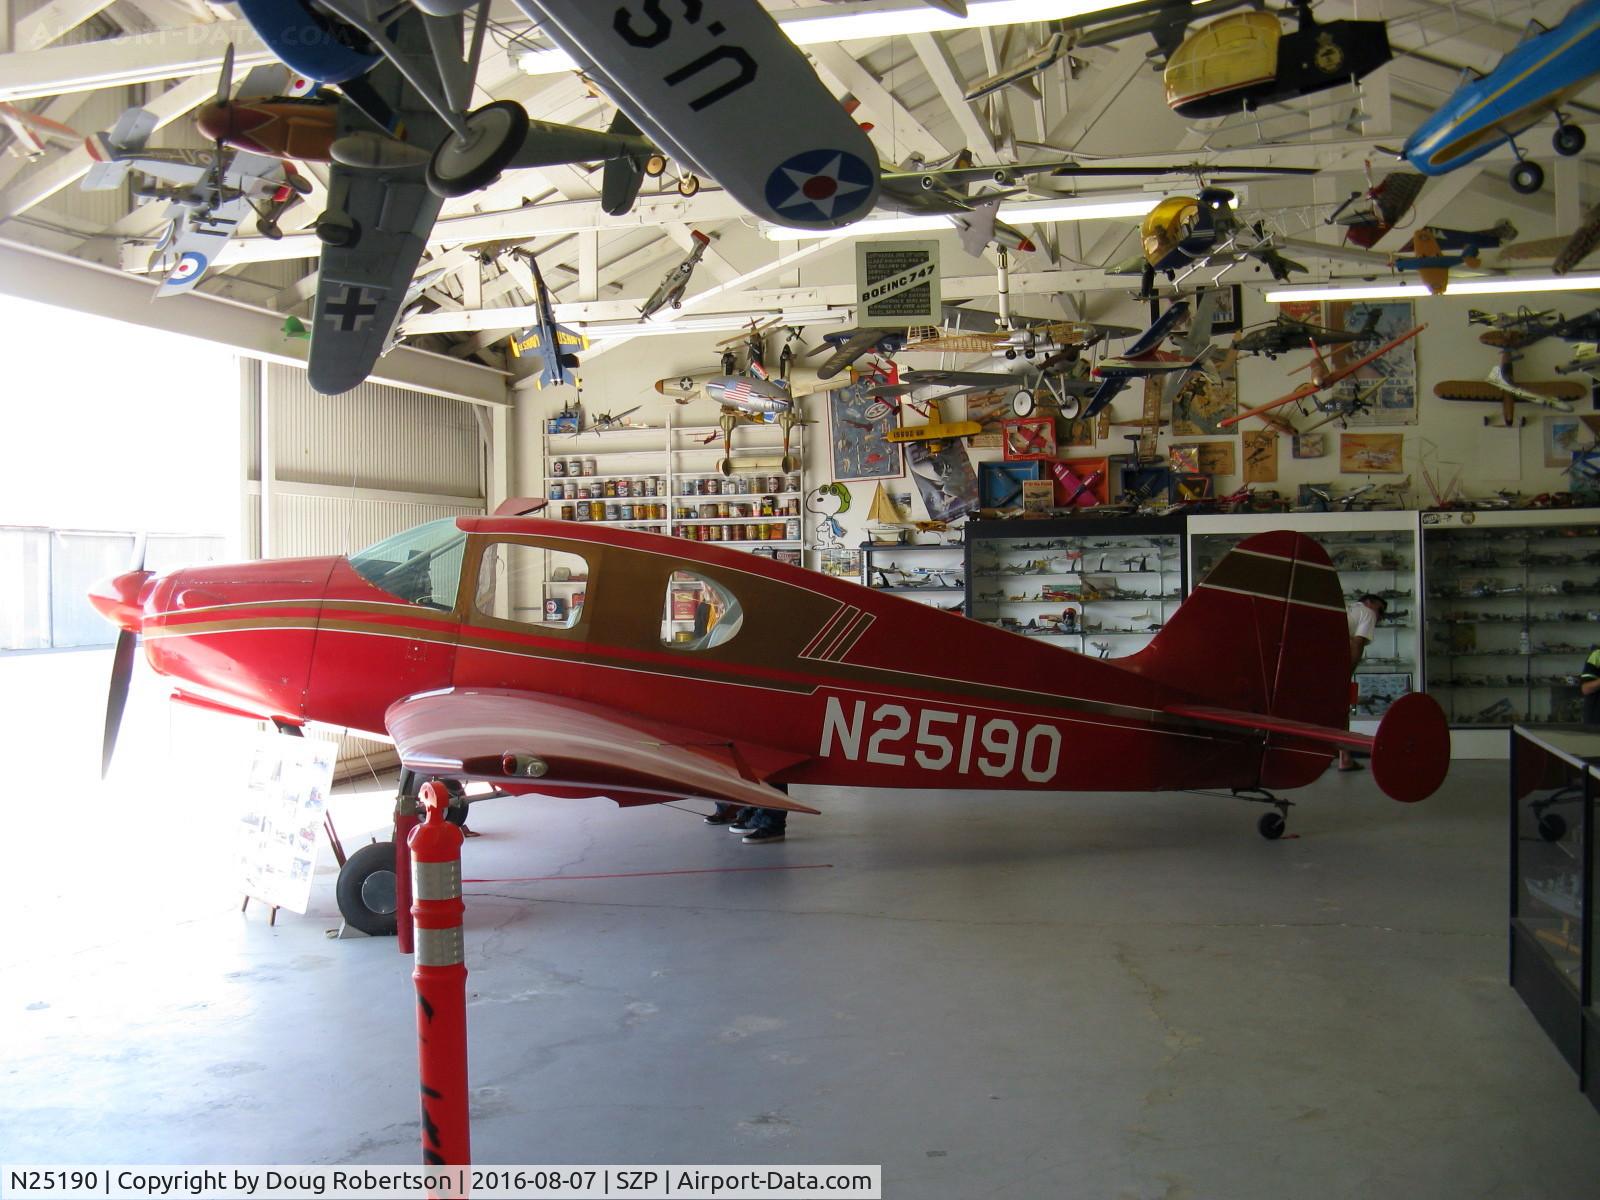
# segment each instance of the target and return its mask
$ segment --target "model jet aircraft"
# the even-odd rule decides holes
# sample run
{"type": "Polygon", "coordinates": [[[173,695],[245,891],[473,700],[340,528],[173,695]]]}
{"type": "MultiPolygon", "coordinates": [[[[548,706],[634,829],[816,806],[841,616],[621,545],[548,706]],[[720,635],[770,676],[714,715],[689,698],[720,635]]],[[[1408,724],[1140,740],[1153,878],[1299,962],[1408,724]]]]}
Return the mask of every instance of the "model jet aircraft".
{"type": "Polygon", "coordinates": [[[1243,332],[1233,342],[1239,352],[1276,358],[1278,354],[1293,350],[1308,349],[1315,345],[1357,344],[1377,340],[1377,326],[1382,317],[1381,309],[1369,309],[1365,324],[1358,330],[1336,330],[1281,313],[1273,321],[1243,332]]]}
{"type": "Polygon", "coordinates": [[[579,367],[578,352],[588,348],[587,337],[556,322],[550,297],[535,257],[530,254],[524,254],[533,276],[540,319],[537,324],[510,338],[509,347],[513,356],[518,357],[531,351],[540,357],[541,369],[537,388],[560,386],[574,381],[568,375],[579,367]]]}
{"type": "Polygon", "coordinates": [[[1319,347],[1313,346],[1313,359],[1296,370],[1310,370],[1311,379],[1288,393],[1264,404],[1227,418],[1219,423],[1222,427],[1231,427],[1251,417],[1261,417],[1282,406],[1299,402],[1335,385],[1419,334],[1427,327],[1425,322],[1393,338],[1363,356],[1332,366],[1323,358],[1319,347]]]}
{"type": "MultiPolygon", "coordinates": [[[[542,500],[507,502],[496,516],[437,520],[347,556],[199,566],[157,575],[138,565],[90,591],[93,605],[120,628],[105,742],[112,749],[139,637],[149,666],[172,682],[176,700],[296,728],[313,721],[392,739],[404,767],[424,776],[489,781],[510,794],[609,797],[626,806],[697,797],[812,812],[784,791],[806,785],[1024,790],[1232,789],[1275,808],[1259,822],[1264,837],[1281,837],[1288,803],[1273,792],[1312,783],[1341,747],[1371,752],[1373,780],[1395,800],[1418,801],[1438,788],[1449,766],[1449,730],[1434,699],[1414,692],[1390,707],[1373,737],[1348,732],[1348,641],[1341,584],[1325,553],[1312,539],[1286,530],[1255,535],[1224,557],[1144,651],[1113,664],[1096,662],[848,581],[712,545],[585,524],[509,515],[542,506],[542,500]],[[554,556],[588,578],[585,595],[560,621],[529,619],[507,601],[554,556]],[[673,620],[673,592],[711,588],[724,614],[704,637],[673,620]],[[932,672],[925,647],[941,648],[932,672]]],[[[386,851],[351,858],[345,872],[389,870],[386,851]]],[[[340,879],[339,895],[359,898],[363,880],[340,879]]],[[[358,926],[385,914],[355,911],[358,926]]]]}
{"type": "Polygon", "coordinates": [[[156,116],[142,107],[125,110],[110,131],[96,133],[83,142],[93,163],[80,184],[86,190],[108,190],[122,187],[131,171],[157,182],[135,185],[133,195],[141,201],[167,201],[169,222],[155,245],[153,263],[171,263],[156,294],[157,299],[193,289],[241,223],[254,214],[259,232],[277,237],[277,221],[312,186],[289,165],[269,157],[220,147],[214,150],[160,149],[145,145],[156,126],[156,116]]]}
{"type": "Polygon", "coordinates": [[[676,309],[681,307],[683,296],[695,269],[710,242],[710,238],[697,230],[691,230],[692,247],[685,257],[670,270],[640,310],[641,319],[647,319],[669,304],[676,309]]]}
{"type": "Polygon", "coordinates": [[[1384,20],[1339,20],[1323,23],[1314,18],[1309,0],[1295,0],[1297,29],[1285,34],[1277,12],[1252,12],[1229,15],[1191,32],[1170,58],[1162,75],[1168,107],[1187,118],[1210,118],[1292,100],[1363,78],[1389,61],[1391,54],[1384,20]]]}
{"type": "Polygon", "coordinates": [[[1412,166],[1428,175],[1443,175],[1509,142],[1518,160],[1510,173],[1511,187],[1524,194],[1536,192],[1543,186],[1544,168],[1526,159],[1515,139],[1553,112],[1559,121],[1552,140],[1556,152],[1564,156],[1577,155],[1586,145],[1583,129],[1567,120],[1560,109],[1600,71],[1600,0],[1580,0],[1557,26],[1529,37],[1504,55],[1494,70],[1461,86],[1407,138],[1401,153],[1412,166]]]}

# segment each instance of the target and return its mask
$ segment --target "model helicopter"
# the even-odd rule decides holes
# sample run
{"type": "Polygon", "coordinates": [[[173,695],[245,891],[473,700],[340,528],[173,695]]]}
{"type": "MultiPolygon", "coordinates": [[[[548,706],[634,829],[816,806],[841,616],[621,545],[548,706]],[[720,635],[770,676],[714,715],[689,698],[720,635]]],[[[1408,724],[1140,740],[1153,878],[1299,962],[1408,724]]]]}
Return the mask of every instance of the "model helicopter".
{"type": "Polygon", "coordinates": [[[1358,330],[1336,330],[1281,313],[1270,322],[1244,331],[1234,339],[1234,346],[1241,352],[1275,359],[1278,355],[1292,350],[1309,349],[1316,345],[1358,344],[1378,340],[1377,326],[1382,316],[1381,309],[1371,308],[1368,313],[1365,324],[1358,330]]]}

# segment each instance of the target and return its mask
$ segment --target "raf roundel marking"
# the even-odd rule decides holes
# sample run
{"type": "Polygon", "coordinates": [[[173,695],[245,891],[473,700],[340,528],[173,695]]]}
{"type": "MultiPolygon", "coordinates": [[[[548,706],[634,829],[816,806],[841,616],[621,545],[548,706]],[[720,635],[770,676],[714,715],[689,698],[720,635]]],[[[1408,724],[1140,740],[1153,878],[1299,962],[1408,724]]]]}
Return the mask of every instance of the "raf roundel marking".
{"type": "Polygon", "coordinates": [[[209,263],[205,255],[192,251],[183,253],[169,277],[169,283],[181,283],[193,280],[203,273],[209,263]]]}
{"type": "Polygon", "coordinates": [[[863,160],[846,152],[824,148],[805,151],[788,159],[772,172],[765,185],[765,198],[774,211],[785,218],[802,221],[832,221],[861,207],[872,193],[873,171],[863,160]]]}

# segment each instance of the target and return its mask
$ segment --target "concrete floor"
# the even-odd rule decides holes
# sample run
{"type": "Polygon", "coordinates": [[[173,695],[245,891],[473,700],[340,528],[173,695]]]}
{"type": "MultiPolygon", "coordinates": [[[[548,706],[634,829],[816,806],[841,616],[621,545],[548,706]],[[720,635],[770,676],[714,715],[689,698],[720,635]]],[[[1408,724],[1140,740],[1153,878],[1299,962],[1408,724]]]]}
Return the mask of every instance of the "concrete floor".
{"type": "MultiPolygon", "coordinates": [[[[1190,795],[1080,796],[810,792],[825,817],[794,817],[787,843],[753,848],[675,808],[622,811],[602,802],[496,800],[474,807],[467,876],[564,878],[468,885],[474,1157],[480,1162],[882,1164],[888,1197],[1561,1198],[1592,1194],[1600,1174],[1600,1119],[1505,980],[1504,765],[1462,764],[1439,796],[1410,809],[1381,799],[1367,774],[1328,777],[1302,794],[1282,843],[1258,838],[1255,806],[1190,795]]],[[[16,795],[1,856],[0,1162],[415,1162],[418,1144],[410,968],[391,940],[333,941],[332,869],[320,873],[311,916],[237,914],[216,793],[165,778],[152,803],[146,774],[125,769],[105,791],[79,781],[43,800],[44,830],[67,839],[43,854],[25,842],[16,795]]],[[[376,792],[346,811],[382,809],[376,792]]]]}

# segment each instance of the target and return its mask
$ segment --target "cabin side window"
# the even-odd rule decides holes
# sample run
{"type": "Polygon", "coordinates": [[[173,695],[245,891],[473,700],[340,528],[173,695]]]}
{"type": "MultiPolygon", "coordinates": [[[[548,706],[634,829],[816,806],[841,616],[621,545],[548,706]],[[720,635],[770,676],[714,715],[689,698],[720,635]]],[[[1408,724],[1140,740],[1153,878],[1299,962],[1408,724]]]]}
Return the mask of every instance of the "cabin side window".
{"type": "Polygon", "coordinates": [[[742,609],[737,599],[730,590],[720,583],[694,571],[680,570],[673,572],[668,581],[662,620],[662,642],[673,649],[704,650],[726,643],[737,634],[742,624],[742,609]]]}
{"type": "Polygon", "coordinates": [[[493,542],[485,547],[480,564],[475,603],[477,611],[487,616],[546,629],[566,629],[575,627],[581,618],[590,576],[587,559],[573,552],[514,542],[493,542]]]}

